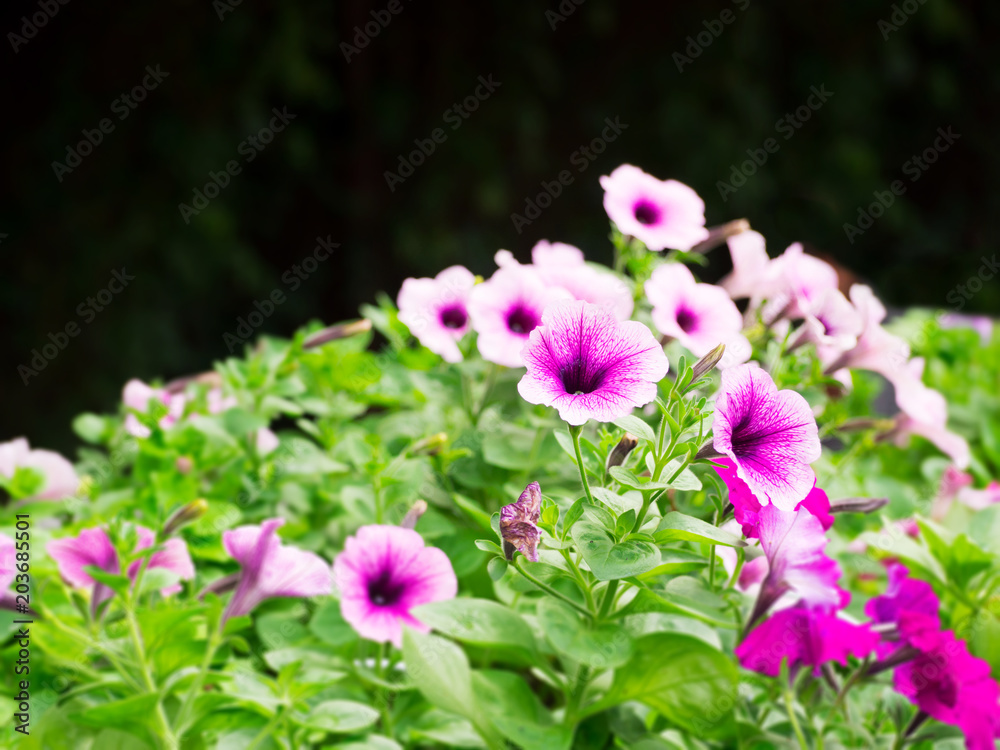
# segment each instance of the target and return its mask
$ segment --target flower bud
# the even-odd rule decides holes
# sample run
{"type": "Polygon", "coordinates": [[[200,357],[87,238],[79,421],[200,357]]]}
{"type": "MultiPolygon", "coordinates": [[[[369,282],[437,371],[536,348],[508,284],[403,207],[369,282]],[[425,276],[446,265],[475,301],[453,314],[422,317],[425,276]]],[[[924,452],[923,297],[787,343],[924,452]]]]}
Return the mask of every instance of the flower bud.
{"type": "Polygon", "coordinates": [[[418,500],[409,510],[399,524],[401,528],[410,529],[414,529],[419,519],[426,511],[428,507],[427,503],[423,500],[418,500]]]}
{"type": "Polygon", "coordinates": [[[621,466],[625,461],[632,450],[634,450],[638,443],[638,438],[628,433],[626,433],[608,455],[606,466],[606,471],[615,466],[621,466]]]}
{"type": "Polygon", "coordinates": [[[179,456],[176,460],[175,467],[179,473],[186,475],[193,469],[193,461],[188,456],[179,456]]]}
{"type": "Polygon", "coordinates": [[[889,502],[889,498],[847,498],[830,502],[830,513],[833,514],[846,512],[871,513],[885,507],[889,502]]]}
{"type": "Polygon", "coordinates": [[[726,348],[724,344],[720,343],[697,362],[693,367],[692,383],[698,380],[716,367],[723,356],[726,348]]]}
{"type": "Polygon", "coordinates": [[[307,337],[301,346],[305,349],[317,347],[330,341],[346,338],[369,331],[372,327],[371,321],[363,318],[352,322],[331,326],[316,332],[307,337]]]}
{"type": "Polygon", "coordinates": [[[163,532],[165,537],[168,537],[185,525],[202,517],[208,511],[208,505],[206,500],[202,499],[197,499],[183,506],[172,514],[165,524],[163,532]]]}
{"type": "Polygon", "coordinates": [[[439,432],[418,441],[412,445],[408,452],[411,455],[417,455],[421,454],[428,455],[436,455],[447,443],[448,438],[447,434],[443,432],[439,432]]]}

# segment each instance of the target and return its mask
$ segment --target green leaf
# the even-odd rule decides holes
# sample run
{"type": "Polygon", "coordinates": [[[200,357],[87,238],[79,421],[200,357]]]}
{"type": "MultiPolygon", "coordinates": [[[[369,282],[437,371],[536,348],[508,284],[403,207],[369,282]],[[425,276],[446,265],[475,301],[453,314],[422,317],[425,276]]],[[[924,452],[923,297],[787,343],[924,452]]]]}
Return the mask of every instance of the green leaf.
{"type": "Polygon", "coordinates": [[[309,631],[321,641],[332,646],[341,646],[356,641],[358,636],[355,630],[343,619],[340,609],[340,603],[335,601],[329,601],[322,604],[316,611],[309,623],[309,631]]]}
{"type": "Polygon", "coordinates": [[[632,658],[622,667],[616,670],[611,688],[598,705],[602,709],[633,700],[638,701],[661,713],[672,722],[703,738],[730,715],[737,699],[738,671],[730,659],[698,638],[675,633],[657,633],[637,640],[632,658]]]}
{"type": "Polygon", "coordinates": [[[652,444],[656,442],[656,436],[654,430],[645,422],[641,419],[633,415],[629,414],[613,420],[614,424],[636,437],[652,444]]]}
{"type": "Polygon", "coordinates": [[[542,599],[538,605],[538,618],[545,636],[557,651],[573,660],[598,669],[605,669],[620,666],[627,661],[632,652],[632,638],[618,625],[607,624],[595,626],[586,622],[574,611],[555,599],[542,599]]]}
{"type": "Polygon", "coordinates": [[[554,725],[551,716],[522,677],[515,673],[496,670],[481,670],[473,673],[473,684],[477,695],[490,720],[506,738],[525,750],[550,750],[568,749],[574,729],[561,725],[554,725]]]}
{"type": "Polygon", "coordinates": [[[656,567],[661,561],[660,551],[656,545],[651,542],[633,538],[617,543],[609,531],[588,514],[572,527],[572,538],[597,580],[606,581],[639,575],[656,567]]]}
{"type": "Polygon", "coordinates": [[[109,587],[116,593],[120,595],[124,595],[132,583],[127,576],[109,573],[102,569],[95,566],[84,566],[84,571],[95,581],[109,587]]]}
{"type": "Polygon", "coordinates": [[[684,540],[733,547],[746,547],[746,542],[729,532],[697,518],[675,511],[666,514],[660,522],[654,535],[656,542],[662,544],[675,540],[684,540]]]}
{"type": "Polygon", "coordinates": [[[669,488],[671,485],[661,481],[654,482],[650,480],[636,476],[632,471],[620,466],[610,467],[608,474],[620,484],[631,489],[642,490],[656,490],[669,488]]]}
{"type": "Polygon", "coordinates": [[[445,635],[463,642],[485,647],[505,647],[528,653],[534,652],[534,637],[528,624],[519,614],[496,602],[484,599],[460,598],[413,607],[412,613],[423,623],[445,635]]]}
{"type": "Polygon", "coordinates": [[[498,581],[504,576],[507,571],[508,564],[506,560],[502,558],[495,557],[491,559],[487,565],[487,571],[492,581],[498,581]]]}
{"type": "Polygon", "coordinates": [[[148,721],[153,717],[158,700],[157,694],[144,694],[119,700],[102,703],[71,715],[72,720],[85,726],[101,728],[112,727],[152,739],[149,729],[148,721]]]}
{"type": "Polygon", "coordinates": [[[503,552],[500,546],[495,541],[480,539],[475,540],[475,546],[480,550],[494,555],[503,556],[503,552]]]}
{"type": "Polygon", "coordinates": [[[301,721],[305,726],[336,733],[352,733],[373,725],[379,719],[379,712],[375,709],[362,703],[346,700],[332,700],[322,702],[315,706],[301,721]]]}
{"type": "Polygon", "coordinates": [[[632,509],[637,512],[641,509],[643,499],[641,493],[633,490],[626,492],[623,494],[618,494],[608,489],[601,487],[592,487],[592,493],[594,498],[611,508],[616,514],[620,514],[632,509]]]}
{"type": "Polygon", "coordinates": [[[108,432],[108,419],[92,413],[82,413],[73,420],[72,427],[73,431],[82,439],[87,442],[94,444],[100,444],[108,432]]]}

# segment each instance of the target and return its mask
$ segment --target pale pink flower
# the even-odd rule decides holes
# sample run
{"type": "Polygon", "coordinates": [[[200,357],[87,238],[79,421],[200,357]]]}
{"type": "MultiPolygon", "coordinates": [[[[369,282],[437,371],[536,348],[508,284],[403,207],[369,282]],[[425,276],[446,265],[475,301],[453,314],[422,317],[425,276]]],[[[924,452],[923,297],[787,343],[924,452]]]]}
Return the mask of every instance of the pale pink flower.
{"type": "Polygon", "coordinates": [[[398,296],[399,320],[404,323],[423,345],[449,362],[457,362],[463,359],[457,343],[470,329],[467,299],[475,283],[475,276],[463,266],[452,266],[443,270],[433,278],[409,278],[404,281],[398,296]]]}
{"type": "MultiPolygon", "coordinates": [[[[126,408],[143,413],[149,412],[151,401],[158,401],[167,407],[167,414],[162,417],[158,423],[160,429],[165,429],[175,424],[183,415],[187,404],[187,400],[183,393],[172,394],[163,389],[154,388],[137,379],[132,379],[126,383],[123,390],[122,399],[126,408]]],[[[148,437],[151,433],[150,429],[139,421],[135,415],[129,412],[125,419],[125,428],[132,436],[143,438],[148,437]]]]}
{"type": "MultiPolygon", "coordinates": [[[[756,231],[750,230],[731,236],[726,240],[730,252],[733,269],[720,283],[733,299],[750,298],[759,302],[762,297],[762,291],[768,284],[771,271],[771,262],[766,250],[765,238],[756,231]]],[[[752,301],[751,307],[755,306],[752,301]]]]}
{"type": "Polygon", "coordinates": [[[781,317],[793,319],[802,318],[821,302],[822,298],[828,291],[838,289],[838,276],[836,270],[826,262],[805,253],[801,243],[792,243],[783,254],[772,261],[765,282],[764,295],[768,301],[763,313],[765,320],[773,321],[781,317]]]}
{"type": "Polygon", "coordinates": [[[886,331],[881,325],[887,311],[868,286],[856,284],[850,288],[850,299],[861,320],[862,327],[855,346],[847,351],[834,356],[835,352],[826,353],[828,359],[823,362],[827,373],[846,368],[871,370],[894,382],[900,374],[904,374],[910,354],[909,345],[900,338],[886,331]]]}
{"type": "Polygon", "coordinates": [[[967,507],[975,511],[982,510],[994,504],[1000,503],[1000,482],[993,480],[983,489],[976,489],[969,487],[960,490],[957,497],[958,501],[967,507]]]}
{"type": "Polygon", "coordinates": [[[65,498],[75,494],[79,486],[79,479],[72,464],[60,454],[42,449],[31,449],[26,438],[22,437],[0,444],[0,475],[12,480],[18,468],[30,469],[40,474],[43,481],[41,486],[30,499],[37,500],[53,500],[65,498]]]}
{"type": "Polygon", "coordinates": [[[793,350],[799,346],[810,343],[816,346],[817,353],[821,361],[832,361],[855,346],[863,325],[860,315],[854,307],[838,289],[829,289],[822,295],[805,316],[805,320],[789,342],[788,351],[793,350]]]}
{"type": "Polygon", "coordinates": [[[16,564],[16,544],[13,538],[0,533],[0,599],[4,598],[4,596],[17,575],[16,564]]]}
{"type": "Polygon", "coordinates": [[[897,406],[901,409],[901,413],[897,416],[893,433],[897,446],[906,447],[910,435],[918,435],[934,443],[936,447],[951,458],[955,465],[961,469],[967,468],[971,460],[970,450],[967,442],[960,436],[947,430],[947,402],[942,394],[922,383],[924,359],[916,357],[907,363],[905,367],[895,371],[893,382],[897,406]]]}

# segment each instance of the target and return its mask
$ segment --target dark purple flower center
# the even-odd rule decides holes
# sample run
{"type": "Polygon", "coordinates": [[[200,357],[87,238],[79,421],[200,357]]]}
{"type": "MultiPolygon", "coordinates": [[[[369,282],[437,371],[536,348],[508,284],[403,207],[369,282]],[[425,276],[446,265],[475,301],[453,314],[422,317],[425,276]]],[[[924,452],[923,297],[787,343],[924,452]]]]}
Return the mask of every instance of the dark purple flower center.
{"type": "Polygon", "coordinates": [[[377,577],[370,580],[367,589],[370,602],[376,606],[389,607],[394,605],[401,599],[406,587],[401,583],[394,580],[391,569],[384,569],[377,577]]]}
{"type": "Polygon", "coordinates": [[[440,320],[443,326],[450,329],[460,329],[466,325],[468,317],[466,310],[461,305],[455,305],[441,309],[439,314],[440,320]]]}
{"type": "Polygon", "coordinates": [[[686,333],[690,333],[696,328],[698,320],[696,314],[683,306],[676,311],[676,320],[679,327],[686,333]]]}
{"type": "Polygon", "coordinates": [[[520,335],[527,336],[538,325],[540,321],[533,311],[521,305],[518,305],[508,312],[506,319],[506,325],[511,332],[520,335]]]}
{"type": "Polygon", "coordinates": [[[822,317],[817,317],[818,320],[822,325],[824,329],[824,333],[828,335],[831,333],[831,327],[829,323],[822,317]]]}
{"type": "Polygon", "coordinates": [[[658,206],[647,200],[643,199],[636,202],[633,207],[633,213],[635,218],[640,224],[647,225],[652,225],[658,223],[661,217],[661,212],[658,206]]]}
{"type": "Polygon", "coordinates": [[[572,394],[587,394],[592,393],[600,388],[605,378],[605,374],[602,370],[591,371],[580,358],[562,367],[559,374],[560,378],[567,393],[572,394]]]}

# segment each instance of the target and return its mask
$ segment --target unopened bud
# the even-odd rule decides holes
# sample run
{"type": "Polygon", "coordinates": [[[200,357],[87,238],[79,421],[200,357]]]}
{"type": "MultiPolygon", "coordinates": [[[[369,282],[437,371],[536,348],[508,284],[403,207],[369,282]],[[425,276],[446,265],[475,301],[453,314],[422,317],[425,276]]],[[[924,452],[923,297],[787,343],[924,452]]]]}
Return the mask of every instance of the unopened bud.
{"type": "Polygon", "coordinates": [[[830,502],[830,514],[849,512],[860,513],[871,513],[885,507],[889,502],[889,498],[847,498],[830,502]]]}
{"type": "Polygon", "coordinates": [[[427,455],[436,455],[447,443],[448,438],[447,434],[443,432],[439,432],[414,443],[408,451],[410,455],[424,454],[427,455]]]}
{"type": "Polygon", "coordinates": [[[178,472],[185,475],[189,473],[193,467],[193,462],[188,456],[181,456],[176,459],[175,466],[178,472]]]}
{"type": "Polygon", "coordinates": [[[241,576],[241,572],[236,572],[216,579],[209,584],[196,596],[201,601],[207,594],[212,593],[218,595],[226,593],[236,588],[241,576]]]}
{"type": "Polygon", "coordinates": [[[165,537],[171,535],[185,525],[202,517],[208,511],[208,504],[206,500],[202,499],[197,499],[183,506],[172,514],[164,526],[163,532],[165,537]]]}
{"type": "Polygon", "coordinates": [[[362,319],[351,322],[328,327],[312,334],[304,340],[302,345],[304,349],[313,348],[321,345],[330,341],[346,338],[369,331],[372,327],[371,321],[367,319],[362,319]]]}
{"type": "Polygon", "coordinates": [[[427,503],[423,500],[418,500],[405,515],[399,524],[401,528],[410,529],[414,529],[420,517],[425,513],[428,508],[427,503]]]}
{"type": "Polygon", "coordinates": [[[694,253],[704,253],[725,242],[728,238],[749,230],[750,226],[749,222],[745,219],[737,219],[716,227],[709,228],[707,238],[693,247],[689,252],[694,253]]]}
{"type": "Polygon", "coordinates": [[[620,440],[612,450],[608,456],[606,466],[606,470],[616,466],[621,466],[625,461],[632,450],[634,450],[638,443],[638,438],[628,433],[626,433],[620,440]]]}
{"type": "Polygon", "coordinates": [[[716,367],[723,357],[726,348],[724,344],[720,343],[697,362],[693,367],[692,383],[698,380],[716,367]]]}
{"type": "Polygon", "coordinates": [[[707,459],[712,460],[725,457],[724,455],[715,449],[713,443],[709,442],[704,445],[697,453],[694,458],[694,460],[703,460],[707,459]]]}

